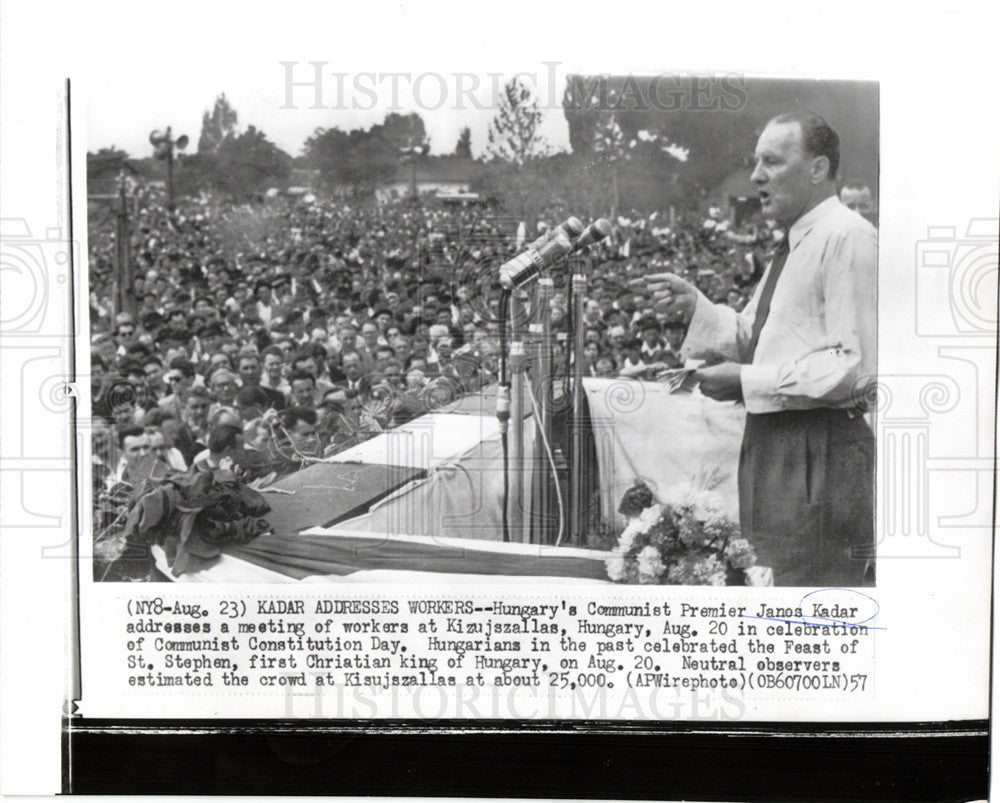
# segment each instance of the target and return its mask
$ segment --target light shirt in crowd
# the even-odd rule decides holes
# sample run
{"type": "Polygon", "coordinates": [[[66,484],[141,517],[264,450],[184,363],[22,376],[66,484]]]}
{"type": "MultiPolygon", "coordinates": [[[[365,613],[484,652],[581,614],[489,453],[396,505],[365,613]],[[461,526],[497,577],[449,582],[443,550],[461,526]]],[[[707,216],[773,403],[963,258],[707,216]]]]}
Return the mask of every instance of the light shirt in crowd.
{"type": "MultiPolygon", "coordinates": [[[[770,413],[784,410],[855,407],[866,395],[864,389],[874,381],[876,361],[877,237],[875,228],[832,196],[813,208],[792,225],[788,234],[790,251],[775,289],[769,312],[751,364],[741,367],[741,385],[747,411],[751,413],[770,413]]],[[[741,313],[700,296],[682,349],[686,356],[697,357],[718,354],[731,361],[745,362],[761,290],[768,279],[766,273],[749,304],[741,313]]]]}

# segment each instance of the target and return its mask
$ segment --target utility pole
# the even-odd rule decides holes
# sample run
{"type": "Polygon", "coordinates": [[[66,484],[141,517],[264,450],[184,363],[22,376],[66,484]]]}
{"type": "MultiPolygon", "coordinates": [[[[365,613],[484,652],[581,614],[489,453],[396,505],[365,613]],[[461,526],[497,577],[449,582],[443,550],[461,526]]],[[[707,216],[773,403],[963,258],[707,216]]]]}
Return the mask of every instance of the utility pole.
{"type": "Polygon", "coordinates": [[[154,158],[167,160],[167,208],[171,213],[174,209],[174,179],[173,174],[175,150],[183,150],[187,146],[189,139],[187,135],[182,135],[174,139],[172,135],[171,127],[169,126],[164,130],[157,129],[150,133],[149,140],[154,147],[154,158]]]}

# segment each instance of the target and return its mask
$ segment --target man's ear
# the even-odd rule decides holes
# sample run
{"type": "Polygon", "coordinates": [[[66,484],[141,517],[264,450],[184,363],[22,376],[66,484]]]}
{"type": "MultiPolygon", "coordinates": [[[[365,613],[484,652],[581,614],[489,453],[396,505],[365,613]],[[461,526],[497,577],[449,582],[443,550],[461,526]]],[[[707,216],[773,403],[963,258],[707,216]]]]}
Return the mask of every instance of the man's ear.
{"type": "Polygon", "coordinates": [[[828,179],[830,168],[830,162],[829,157],[822,155],[814,158],[811,163],[810,168],[810,174],[811,182],[815,185],[823,182],[828,179]]]}

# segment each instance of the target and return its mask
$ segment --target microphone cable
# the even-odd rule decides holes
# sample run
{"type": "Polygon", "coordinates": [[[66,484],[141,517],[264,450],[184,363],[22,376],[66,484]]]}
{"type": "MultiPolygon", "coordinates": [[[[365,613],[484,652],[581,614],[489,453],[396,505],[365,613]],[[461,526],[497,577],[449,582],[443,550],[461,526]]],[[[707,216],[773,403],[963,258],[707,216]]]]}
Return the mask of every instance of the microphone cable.
{"type": "Polygon", "coordinates": [[[507,320],[510,303],[511,289],[502,289],[499,308],[500,330],[499,381],[496,415],[499,423],[502,464],[502,497],[501,520],[503,542],[510,542],[508,507],[510,489],[509,472],[508,433],[510,414],[511,379],[508,374],[507,361],[507,320]]]}
{"type": "Polygon", "coordinates": [[[565,515],[564,502],[560,486],[558,471],[550,445],[541,423],[541,418],[536,399],[530,382],[525,384],[532,407],[533,414],[551,469],[553,477],[557,499],[559,514],[559,526],[555,546],[560,546],[564,534],[565,522],[565,515]]]}

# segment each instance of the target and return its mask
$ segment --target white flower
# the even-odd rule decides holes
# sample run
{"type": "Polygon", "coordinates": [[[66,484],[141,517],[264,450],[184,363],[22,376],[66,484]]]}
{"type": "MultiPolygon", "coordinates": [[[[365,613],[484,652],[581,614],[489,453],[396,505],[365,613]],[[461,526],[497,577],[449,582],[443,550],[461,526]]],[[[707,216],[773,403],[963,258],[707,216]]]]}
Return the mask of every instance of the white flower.
{"type": "Polygon", "coordinates": [[[637,532],[641,534],[648,533],[651,528],[659,521],[663,513],[663,504],[656,503],[644,509],[634,521],[637,522],[637,532]]]}
{"type": "Polygon", "coordinates": [[[666,567],[661,558],[659,550],[652,546],[647,546],[639,552],[637,559],[637,566],[639,573],[641,582],[656,582],[665,571],[666,567]]]}
{"type": "Polygon", "coordinates": [[[625,560],[623,556],[615,551],[605,560],[606,568],[609,578],[613,581],[621,581],[625,576],[625,560]]]}
{"type": "Polygon", "coordinates": [[[623,531],[619,539],[619,548],[624,552],[630,550],[635,540],[636,536],[640,534],[640,521],[634,518],[629,520],[629,523],[623,531]]]}

